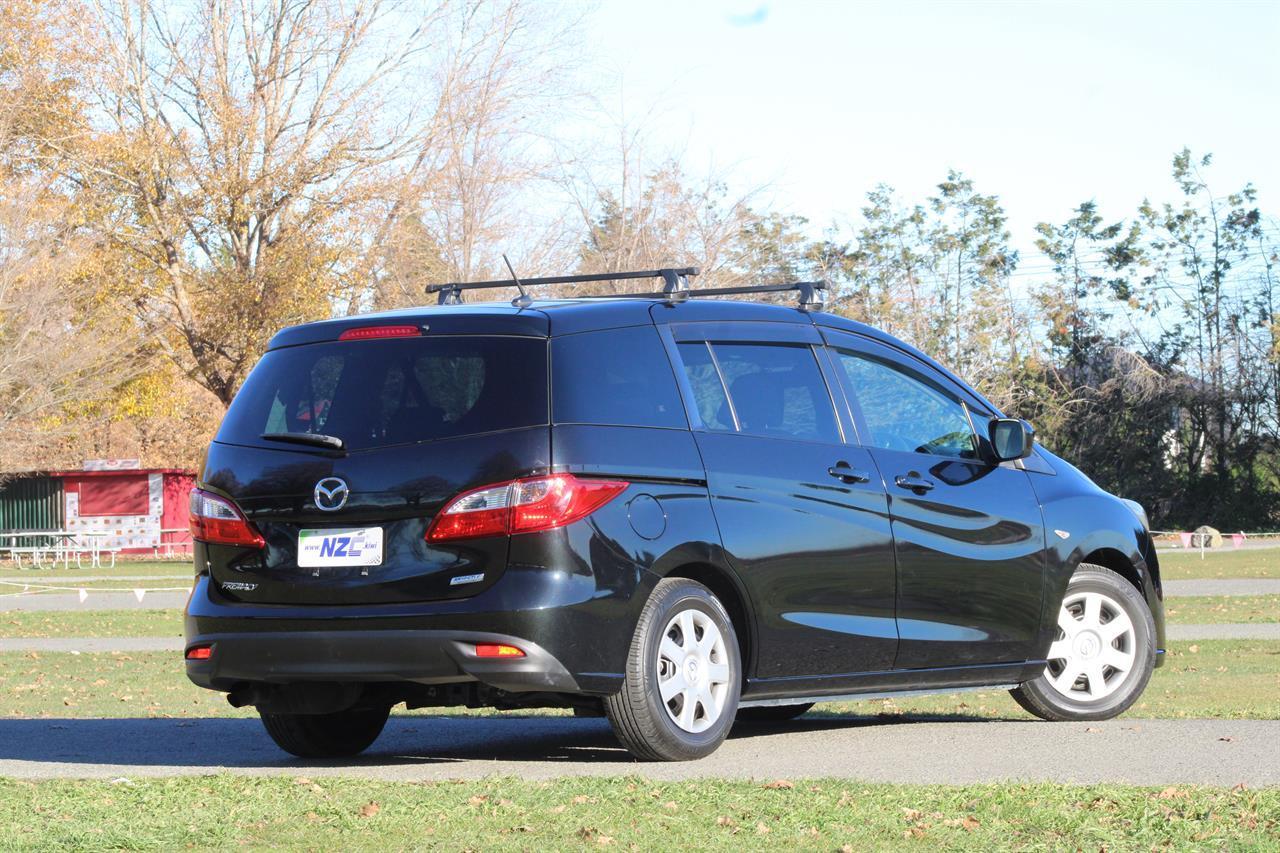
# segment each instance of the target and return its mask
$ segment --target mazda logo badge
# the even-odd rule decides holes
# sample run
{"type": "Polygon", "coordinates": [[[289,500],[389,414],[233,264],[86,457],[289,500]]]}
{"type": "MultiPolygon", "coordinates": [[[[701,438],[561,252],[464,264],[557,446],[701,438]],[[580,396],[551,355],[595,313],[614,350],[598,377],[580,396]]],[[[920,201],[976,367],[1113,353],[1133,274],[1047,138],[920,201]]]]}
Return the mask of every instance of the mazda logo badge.
{"type": "Polygon", "coordinates": [[[321,479],[316,485],[313,494],[315,505],[322,511],[336,511],[341,509],[347,502],[349,495],[349,487],[344,480],[334,477],[321,479]]]}

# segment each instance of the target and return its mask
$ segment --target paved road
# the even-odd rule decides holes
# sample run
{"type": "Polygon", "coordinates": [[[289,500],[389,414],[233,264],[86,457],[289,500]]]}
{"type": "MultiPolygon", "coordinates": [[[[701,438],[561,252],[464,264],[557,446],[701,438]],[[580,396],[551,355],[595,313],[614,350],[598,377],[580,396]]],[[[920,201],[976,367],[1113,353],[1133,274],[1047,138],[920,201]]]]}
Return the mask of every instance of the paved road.
{"type": "Polygon", "coordinates": [[[15,583],[25,583],[35,585],[66,586],[74,586],[78,583],[86,583],[112,581],[128,581],[165,582],[161,585],[190,584],[192,577],[192,573],[177,575],[87,575],[76,574],[52,576],[32,572],[20,575],[0,575],[0,581],[4,582],[3,587],[15,583]]]}
{"type": "Polygon", "coordinates": [[[656,779],[715,777],[756,779],[840,777],[853,780],[919,783],[966,783],[1002,780],[1037,780],[1076,783],[1196,784],[1261,786],[1280,784],[1280,721],[1124,720],[1087,724],[959,720],[909,721],[868,718],[805,719],[779,726],[740,727],[713,756],[698,762],[667,764],[635,763],[618,747],[605,720],[554,717],[440,718],[395,716],[374,749],[355,761],[310,763],[293,759],[276,749],[255,719],[0,719],[0,776],[26,778],[200,775],[224,771],[262,775],[341,775],[393,780],[469,779],[499,774],[539,779],[571,775],[638,775],[656,779]]]}
{"type": "Polygon", "coordinates": [[[1268,595],[1280,594],[1280,579],[1266,578],[1268,579],[1213,579],[1173,580],[1164,582],[1164,590],[1166,597],[1268,595]]]}
{"type": "Polygon", "coordinates": [[[155,651],[180,651],[185,647],[182,638],[176,635],[172,637],[85,638],[64,637],[30,638],[0,638],[0,652],[132,652],[155,651]]]}
{"type": "Polygon", "coordinates": [[[0,612],[15,611],[119,610],[181,608],[185,606],[188,592],[169,592],[147,593],[143,601],[139,603],[131,590],[105,591],[89,589],[87,600],[81,603],[77,593],[43,593],[0,597],[0,612]]]}

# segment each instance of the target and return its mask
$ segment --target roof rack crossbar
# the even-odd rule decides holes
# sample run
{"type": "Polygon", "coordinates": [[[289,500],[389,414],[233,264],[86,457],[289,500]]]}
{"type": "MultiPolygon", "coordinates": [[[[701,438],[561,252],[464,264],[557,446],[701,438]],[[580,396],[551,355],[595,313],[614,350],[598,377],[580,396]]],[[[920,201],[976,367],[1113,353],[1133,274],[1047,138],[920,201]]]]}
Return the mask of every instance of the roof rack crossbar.
{"type": "MultiPolygon", "coordinates": [[[[678,298],[716,296],[739,295],[795,291],[799,293],[799,307],[807,311],[819,311],[823,309],[825,294],[829,286],[825,280],[759,285],[750,285],[690,290],[679,294],[678,298]]],[[[652,299],[671,298],[668,292],[642,292],[640,293],[594,294],[583,297],[603,299],[614,298],[647,298],[652,299]]]]}
{"type": "Polygon", "coordinates": [[[663,292],[660,296],[688,290],[687,277],[700,274],[698,267],[686,267],[651,270],[557,276],[534,278],[509,279],[474,282],[459,282],[428,285],[426,293],[438,293],[438,304],[460,304],[462,290],[526,286],[613,281],[648,278],[662,278],[664,282],[663,292]]]}

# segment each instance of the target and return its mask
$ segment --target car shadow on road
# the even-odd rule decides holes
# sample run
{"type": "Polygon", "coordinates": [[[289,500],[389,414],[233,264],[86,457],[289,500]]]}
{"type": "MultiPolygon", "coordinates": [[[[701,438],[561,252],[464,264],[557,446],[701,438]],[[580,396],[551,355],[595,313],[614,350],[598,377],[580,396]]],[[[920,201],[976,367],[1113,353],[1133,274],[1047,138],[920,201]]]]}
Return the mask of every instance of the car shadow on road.
{"type": "MultiPolygon", "coordinates": [[[[57,718],[0,720],[0,764],[11,762],[88,765],[109,768],[168,767],[214,771],[239,768],[364,767],[472,762],[567,762],[628,764],[634,761],[618,743],[605,719],[544,716],[393,715],[384,733],[369,751],[355,758],[332,761],[301,761],[278,750],[254,718],[149,719],[145,718],[79,719],[57,718]]],[[[923,722],[989,723],[998,719],[945,713],[941,715],[835,715],[806,717],[782,723],[738,723],[729,735],[731,741],[867,727],[904,725],[923,722]]]]}

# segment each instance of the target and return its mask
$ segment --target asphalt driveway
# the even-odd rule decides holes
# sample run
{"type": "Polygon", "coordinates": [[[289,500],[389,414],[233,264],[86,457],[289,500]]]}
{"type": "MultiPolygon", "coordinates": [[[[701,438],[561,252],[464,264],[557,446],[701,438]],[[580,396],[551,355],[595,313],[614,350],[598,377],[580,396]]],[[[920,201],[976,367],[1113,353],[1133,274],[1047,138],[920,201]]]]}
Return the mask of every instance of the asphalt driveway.
{"type": "Polygon", "coordinates": [[[739,727],[717,753],[699,762],[660,764],[635,762],[619,748],[605,720],[562,717],[438,717],[394,715],[383,736],[368,754],[345,762],[301,762],[277,750],[255,719],[0,719],[0,776],[24,778],[200,775],[221,772],[267,775],[337,775],[392,780],[470,779],[498,774],[540,779],[571,775],[635,775],[664,780],[709,777],[755,779],[836,777],[870,782],[959,783],[1017,780],[1075,783],[1197,784],[1262,786],[1280,784],[1280,721],[1168,720],[1125,719],[1089,724],[1057,724],[1029,721],[981,721],[966,717],[917,721],[878,717],[806,718],[783,725],[739,727]]]}

